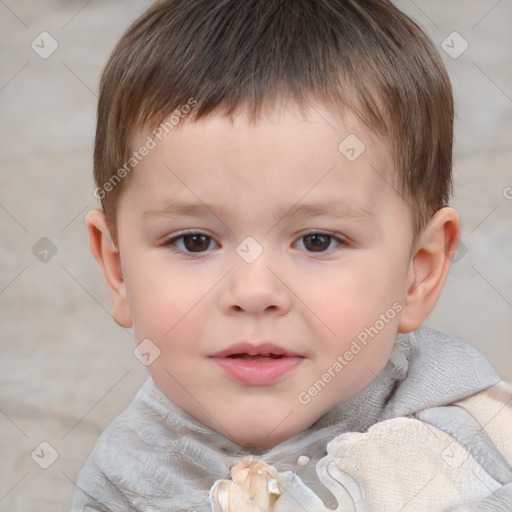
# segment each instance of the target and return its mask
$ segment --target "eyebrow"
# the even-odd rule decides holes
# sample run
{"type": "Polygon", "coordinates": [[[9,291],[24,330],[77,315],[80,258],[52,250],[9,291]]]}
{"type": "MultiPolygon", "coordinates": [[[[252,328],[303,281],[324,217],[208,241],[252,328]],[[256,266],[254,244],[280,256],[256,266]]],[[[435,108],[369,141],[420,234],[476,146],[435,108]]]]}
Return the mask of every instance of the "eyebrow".
{"type": "MultiPolygon", "coordinates": [[[[339,219],[343,218],[353,220],[373,220],[374,214],[370,211],[361,207],[338,200],[334,201],[330,201],[307,203],[304,204],[296,203],[292,205],[288,204],[284,204],[273,210],[274,217],[279,221],[286,217],[293,217],[301,214],[313,217],[319,217],[321,216],[334,219],[339,219]]],[[[189,203],[175,199],[166,201],[144,212],[143,217],[161,216],[174,218],[183,217],[204,216],[208,211],[220,218],[229,216],[229,211],[225,205],[216,205],[204,203],[189,203]]]]}

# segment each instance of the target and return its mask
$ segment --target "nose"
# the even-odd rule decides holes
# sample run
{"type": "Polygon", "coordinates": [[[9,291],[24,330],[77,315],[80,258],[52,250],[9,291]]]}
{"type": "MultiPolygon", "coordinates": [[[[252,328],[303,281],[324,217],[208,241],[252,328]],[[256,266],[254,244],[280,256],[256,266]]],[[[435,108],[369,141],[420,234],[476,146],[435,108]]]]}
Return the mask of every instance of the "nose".
{"type": "Polygon", "coordinates": [[[290,295],[291,291],[287,286],[286,279],[277,269],[277,265],[273,265],[269,258],[262,255],[254,262],[248,263],[236,255],[234,267],[227,277],[227,283],[221,298],[221,306],[226,315],[239,314],[244,312],[251,315],[258,316],[265,314],[284,315],[289,311],[291,300],[290,295]]]}

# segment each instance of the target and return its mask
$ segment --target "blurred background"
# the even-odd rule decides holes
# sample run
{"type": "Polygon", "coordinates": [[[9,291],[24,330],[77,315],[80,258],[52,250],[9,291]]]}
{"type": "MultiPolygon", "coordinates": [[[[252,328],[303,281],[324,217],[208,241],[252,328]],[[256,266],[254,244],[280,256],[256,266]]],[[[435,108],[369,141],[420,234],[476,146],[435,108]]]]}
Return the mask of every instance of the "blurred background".
{"type": "MultiPolygon", "coordinates": [[[[133,355],[134,342],[130,332],[117,326],[110,316],[110,299],[100,271],[90,254],[84,222],[85,213],[98,205],[92,194],[92,149],[99,76],[111,50],[123,31],[152,2],[140,0],[40,0],[0,0],[0,24],[3,49],[0,55],[0,233],[0,342],[0,511],[68,512],[76,476],[100,433],[119,412],[124,409],[146,377],[146,370],[133,355]]],[[[455,91],[458,113],[455,150],[456,193],[453,203],[462,216],[462,243],[453,263],[443,295],[427,323],[455,335],[478,348],[493,364],[503,378],[512,382],[512,30],[512,0],[402,0],[394,2],[425,29],[440,51],[449,70],[455,91]]]]}

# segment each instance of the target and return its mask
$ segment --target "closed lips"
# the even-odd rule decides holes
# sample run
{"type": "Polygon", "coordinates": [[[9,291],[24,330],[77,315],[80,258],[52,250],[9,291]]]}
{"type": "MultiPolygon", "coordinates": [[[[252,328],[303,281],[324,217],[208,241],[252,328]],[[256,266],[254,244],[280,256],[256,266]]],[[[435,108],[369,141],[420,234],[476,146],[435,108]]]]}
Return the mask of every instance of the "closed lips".
{"type": "Polygon", "coordinates": [[[286,356],[282,355],[270,354],[258,354],[254,355],[243,353],[245,354],[233,354],[226,357],[231,358],[233,358],[245,360],[268,360],[281,358],[286,356]]]}

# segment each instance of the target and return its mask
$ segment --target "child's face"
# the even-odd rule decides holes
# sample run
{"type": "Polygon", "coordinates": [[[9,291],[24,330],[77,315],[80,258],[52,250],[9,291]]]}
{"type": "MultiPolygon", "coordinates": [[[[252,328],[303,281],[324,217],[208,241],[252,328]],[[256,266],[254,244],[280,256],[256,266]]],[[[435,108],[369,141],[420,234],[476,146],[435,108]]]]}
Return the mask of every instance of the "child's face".
{"type": "MultiPolygon", "coordinates": [[[[160,349],[160,356],[148,367],[152,377],[168,398],[197,419],[239,444],[272,446],[311,426],[328,410],[366,387],[386,365],[398,330],[401,306],[410,284],[409,273],[412,241],[412,218],[406,203],[392,186],[392,157],[386,144],[350,117],[344,122],[318,105],[307,122],[293,109],[263,117],[253,126],[242,113],[230,120],[222,115],[195,122],[183,122],[140,162],[120,199],[118,214],[119,247],[127,296],[123,324],[132,321],[138,344],[148,338],[160,349]],[[260,348],[261,353],[285,351],[291,356],[255,361],[247,357],[213,357],[244,341],[257,347],[269,343],[281,348],[260,348]],[[366,149],[353,162],[361,147],[349,142],[339,145],[351,133],[365,143],[366,149]],[[188,231],[204,235],[179,239],[171,246],[168,241],[188,231]]],[[[148,134],[140,131],[133,147],[143,146],[148,134]]],[[[251,352],[249,348],[234,347],[233,351],[251,352]]]]}

